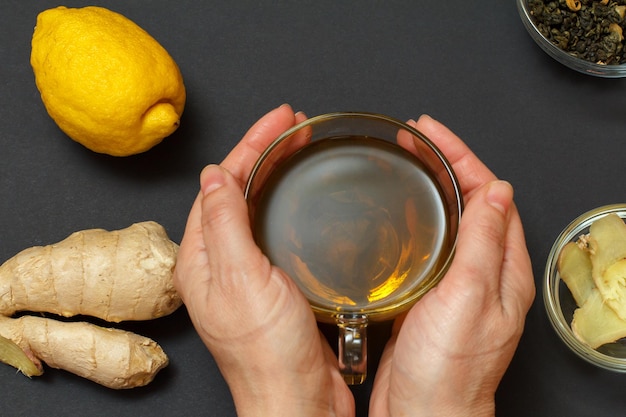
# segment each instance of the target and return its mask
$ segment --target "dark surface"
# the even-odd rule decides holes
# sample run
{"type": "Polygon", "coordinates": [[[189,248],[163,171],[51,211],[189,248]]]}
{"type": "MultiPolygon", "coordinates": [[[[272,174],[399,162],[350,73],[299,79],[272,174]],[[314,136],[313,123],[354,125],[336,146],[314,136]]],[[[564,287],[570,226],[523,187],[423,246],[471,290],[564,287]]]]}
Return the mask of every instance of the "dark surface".
{"type": "MultiPolygon", "coordinates": [[[[513,1],[274,2],[268,6],[255,1],[214,2],[149,0],[92,2],[125,14],[158,39],[180,65],[189,97],[180,130],[156,148],[141,156],[118,158],[97,155],[68,139],[47,115],[37,92],[29,62],[31,36],[37,13],[59,3],[40,0],[3,0],[0,10],[0,257],[3,261],[28,246],[56,242],[76,230],[93,227],[120,228],[148,218],[163,223],[174,240],[180,241],[189,208],[197,190],[199,172],[205,164],[220,162],[251,124],[267,111],[287,101],[310,116],[331,111],[352,110],[379,112],[404,120],[427,113],[448,125],[500,176],[515,185],[516,200],[524,221],[537,284],[541,281],[546,258],[554,238],[570,220],[592,207],[626,200],[624,194],[626,81],[594,78],[568,70],[543,53],[525,32],[513,1]]],[[[213,360],[196,335],[183,308],[173,316],[154,322],[128,326],[159,341],[172,361],[150,386],[118,393],[64,372],[50,369],[42,377],[29,380],[8,366],[0,365],[0,416],[139,416],[235,416],[234,408],[227,388],[213,360]]],[[[571,354],[550,328],[539,291],[519,348],[497,394],[497,415],[502,417],[551,416],[596,417],[624,415],[626,376],[594,368],[571,354]]],[[[387,333],[384,329],[371,329],[372,351],[374,358],[387,333]]],[[[366,416],[368,384],[356,390],[360,416],[366,416]]],[[[72,1],[67,6],[82,6],[88,3],[72,1]]]]}

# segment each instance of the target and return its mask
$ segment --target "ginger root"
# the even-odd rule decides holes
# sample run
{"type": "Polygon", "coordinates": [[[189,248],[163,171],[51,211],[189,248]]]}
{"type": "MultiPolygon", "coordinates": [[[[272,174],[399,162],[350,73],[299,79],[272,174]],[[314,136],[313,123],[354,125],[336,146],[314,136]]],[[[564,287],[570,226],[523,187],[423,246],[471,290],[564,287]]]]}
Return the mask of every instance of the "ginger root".
{"type": "Polygon", "coordinates": [[[78,315],[90,316],[111,322],[149,320],[170,314],[183,304],[175,289],[172,278],[179,246],[169,239],[164,228],[155,222],[142,222],[118,231],[95,229],[80,231],[55,244],[25,249],[0,266],[0,361],[15,367],[29,377],[43,373],[42,362],[52,367],[66,370],[110,388],[118,389],[142,386],[151,382],[160,369],[168,365],[169,359],[158,344],[151,339],[126,331],[98,326],[85,322],[52,319],[27,315],[13,319],[16,312],[45,312],[67,317],[78,315]]]}
{"type": "Polygon", "coordinates": [[[76,232],[60,242],[52,245],[32,247],[19,253],[0,266],[0,315],[10,316],[19,311],[48,312],[67,317],[78,315],[89,315],[111,322],[130,320],[149,320],[170,314],[183,304],[173,285],[172,276],[178,250],[178,245],[170,240],[162,226],[154,222],[142,222],[118,231],[95,229],[76,232]]]}
{"type": "MultiPolygon", "coordinates": [[[[43,317],[25,316],[18,318],[11,318],[0,316],[0,336],[10,341],[0,339],[0,352],[9,348],[11,342],[18,346],[25,352],[31,352],[35,358],[34,363],[39,359],[54,368],[63,369],[112,389],[124,389],[142,386],[152,381],[157,373],[168,364],[168,358],[159,345],[151,339],[126,331],[118,329],[101,327],[87,322],[64,322],[43,317]]],[[[19,355],[16,351],[7,357],[13,358],[19,355]]]]}

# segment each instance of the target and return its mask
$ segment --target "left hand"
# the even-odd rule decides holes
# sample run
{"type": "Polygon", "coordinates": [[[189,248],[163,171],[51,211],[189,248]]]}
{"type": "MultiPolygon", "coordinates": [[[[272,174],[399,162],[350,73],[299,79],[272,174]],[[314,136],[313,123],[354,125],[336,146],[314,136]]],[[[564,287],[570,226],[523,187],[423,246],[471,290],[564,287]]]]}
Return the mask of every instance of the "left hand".
{"type": "Polygon", "coordinates": [[[219,167],[209,166],[201,173],[201,191],[193,205],[182,241],[174,277],[176,287],[184,301],[195,328],[215,359],[231,391],[239,416],[331,416],[346,417],[354,415],[354,399],[338,370],[336,357],[320,332],[308,302],[288,276],[270,263],[253,241],[243,189],[254,163],[271,142],[283,132],[306,117],[302,114],[294,114],[290,106],[284,105],[265,115],[252,127],[219,167]]]}

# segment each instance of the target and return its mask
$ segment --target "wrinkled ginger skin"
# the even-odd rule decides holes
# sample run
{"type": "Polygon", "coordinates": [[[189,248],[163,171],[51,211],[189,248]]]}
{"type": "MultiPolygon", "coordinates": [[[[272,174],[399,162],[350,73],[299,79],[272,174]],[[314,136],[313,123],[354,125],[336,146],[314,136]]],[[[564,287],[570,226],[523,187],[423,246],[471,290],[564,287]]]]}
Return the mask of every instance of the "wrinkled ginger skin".
{"type": "Polygon", "coordinates": [[[172,277],[179,245],[169,239],[163,227],[155,222],[150,221],[134,224],[127,228],[115,231],[96,229],[86,230],[74,233],[62,241],[52,245],[33,247],[20,252],[0,266],[0,315],[11,316],[18,311],[48,312],[67,317],[78,315],[88,315],[112,322],[131,320],[148,320],[168,315],[183,304],[173,285],[172,277]]]}
{"type": "Polygon", "coordinates": [[[41,317],[25,316],[18,318],[0,317],[0,335],[11,340],[25,351],[29,351],[36,357],[51,367],[65,370],[112,389],[127,389],[143,386],[151,382],[159,371],[168,365],[168,358],[160,346],[151,339],[124,330],[101,327],[87,322],[65,322],[41,317]]]}

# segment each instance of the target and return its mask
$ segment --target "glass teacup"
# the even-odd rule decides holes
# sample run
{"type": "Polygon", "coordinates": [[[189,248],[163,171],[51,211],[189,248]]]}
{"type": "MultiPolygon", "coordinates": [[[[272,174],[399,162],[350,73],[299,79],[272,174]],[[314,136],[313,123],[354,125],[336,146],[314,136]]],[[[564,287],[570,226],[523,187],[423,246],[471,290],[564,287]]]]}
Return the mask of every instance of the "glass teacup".
{"type": "Polygon", "coordinates": [[[367,346],[366,329],[369,322],[388,320],[407,310],[442,278],[453,257],[463,203],[459,184],[451,166],[439,149],[427,138],[413,127],[387,116],[368,113],[331,113],[311,118],[288,130],[275,140],[261,156],[253,169],[245,191],[255,240],[273,264],[283,269],[295,282],[307,298],[318,320],[337,324],[339,328],[338,361],[346,383],[359,384],[365,380],[367,367],[367,346]]]}

